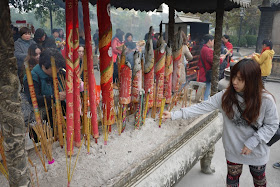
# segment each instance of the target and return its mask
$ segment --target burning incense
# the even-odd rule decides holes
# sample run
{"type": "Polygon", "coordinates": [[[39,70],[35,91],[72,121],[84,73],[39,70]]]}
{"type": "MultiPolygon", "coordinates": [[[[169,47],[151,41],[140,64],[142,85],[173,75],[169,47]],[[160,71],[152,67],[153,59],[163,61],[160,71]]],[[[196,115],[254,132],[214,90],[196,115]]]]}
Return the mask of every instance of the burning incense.
{"type": "Polygon", "coordinates": [[[156,104],[157,100],[156,102],[157,98],[157,95],[156,97],[157,90],[156,83],[155,81],[153,88],[154,88],[154,92],[152,93],[154,93],[153,97],[154,97],[153,101],[153,105],[151,117],[155,119],[156,115],[156,111],[157,109],[156,104]]]}
{"type": "Polygon", "coordinates": [[[88,88],[91,114],[92,115],[91,120],[91,132],[92,132],[96,142],[99,136],[98,128],[97,111],[97,107],[96,88],[96,82],[94,74],[93,63],[92,45],[91,32],[89,16],[89,1],[87,0],[82,0],[83,12],[83,17],[85,34],[85,38],[86,44],[85,52],[84,63],[86,58],[87,63],[84,67],[84,69],[87,65],[88,79],[88,88]]]}
{"type": "MultiPolygon", "coordinates": [[[[154,54],[155,54],[155,68],[156,86],[156,100],[155,105],[156,107],[160,107],[161,105],[161,99],[163,98],[164,84],[165,65],[166,52],[165,51],[165,43],[163,39],[162,33],[162,29],[160,29],[161,31],[159,40],[157,42],[157,47],[154,54]]],[[[162,28],[162,23],[161,21],[160,28],[162,28]]]]}
{"type": "Polygon", "coordinates": [[[54,135],[54,139],[56,142],[58,134],[57,133],[57,122],[56,118],[57,120],[55,109],[53,98],[53,96],[51,96],[51,100],[52,112],[53,123],[54,135]]]}
{"type": "Polygon", "coordinates": [[[166,48],[166,57],[165,66],[164,83],[164,96],[166,99],[166,103],[170,103],[171,102],[172,94],[172,80],[173,64],[172,53],[172,49],[168,44],[166,48]]]}
{"type": "MultiPolygon", "coordinates": [[[[66,29],[66,108],[67,138],[67,149],[68,155],[72,154],[73,149],[70,145],[71,139],[71,134],[73,133],[74,129],[74,97],[73,78],[74,74],[73,53],[73,39],[72,41],[73,35],[73,8],[74,0],[65,0],[65,7],[66,29]]],[[[61,131],[60,126],[59,128],[59,123],[58,128],[59,132],[61,131]]],[[[60,141],[60,145],[61,143],[61,135],[59,139],[60,141]]]]}
{"type": "Polygon", "coordinates": [[[50,126],[51,122],[50,124],[50,119],[49,115],[48,108],[45,95],[43,96],[44,98],[44,102],[47,116],[48,123],[50,126]]]}
{"type": "Polygon", "coordinates": [[[74,2],[72,6],[73,10],[73,38],[72,36],[73,42],[73,87],[74,91],[73,100],[74,122],[74,144],[77,148],[81,146],[80,127],[81,120],[80,119],[80,107],[81,103],[80,96],[80,80],[79,73],[80,69],[79,62],[79,56],[78,52],[79,44],[79,29],[78,10],[78,0],[74,0],[74,2]]]}
{"type": "Polygon", "coordinates": [[[146,44],[145,49],[146,53],[145,57],[144,72],[144,87],[146,94],[150,89],[150,94],[148,108],[150,108],[153,106],[154,94],[154,73],[154,53],[152,39],[152,32],[153,28],[151,27],[150,26],[149,34],[149,38],[146,44]]]}
{"type": "Polygon", "coordinates": [[[50,126],[48,126],[44,123],[45,124],[37,124],[32,127],[37,135],[37,136],[39,139],[40,140],[43,153],[45,154],[48,160],[48,163],[51,164],[55,161],[54,160],[52,156],[52,137],[53,139],[52,133],[50,129],[50,126]]]}
{"type": "Polygon", "coordinates": [[[149,100],[150,91],[149,89],[146,95],[145,106],[143,121],[144,126],[145,125],[145,121],[147,113],[149,100]]]}
{"type": "MultiPolygon", "coordinates": [[[[101,86],[103,102],[103,113],[104,119],[103,117],[104,122],[103,122],[105,126],[111,126],[114,122],[114,116],[113,112],[111,112],[114,105],[113,82],[113,70],[112,49],[111,45],[112,35],[112,25],[110,19],[110,0],[97,0],[97,12],[99,32],[99,40],[100,62],[101,82],[101,86]]],[[[107,141],[104,142],[107,143],[107,141]]]]}
{"type": "Polygon", "coordinates": [[[40,115],[39,110],[38,104],[35,91],[32,77],[31,72],[29,66],[29,62],[28,61],[24,62],[24,63],[26,71],[26,73],[29,89],[31,99],[33,108],[34,110],[35,118],[37,123],[40,124],[42,123],[40,115]]]}
{"type": "Polygon", "coordinates": [[[173,92],[176,93],[180,88],[179,84],[180,74],[180,69],[182,61],[182,47],[183,43],[182,32],[180,28],[178,31],[178,32],[175,37],[175,43],[173,51],[173,78],[172,76],[173,85],[172,83],[173,88],[173,92]]]}
{"type": "Polygon", "coordinates": [[[162,121],[162,117],[164,109],[166,98],[162,98],[161,104],[161,108],[159,118],[160,118],[159,121],[159,128],[161,128],[162,121]]]}
{"type": "Polygon", "coordinates": [[[54,93],[55,97],[57,119],[58,127],[58,133],[60,146],[63,147],[63,142],[62,125],[62,120],[63,116],[61,115],[62,113],[61,104],[59,95],[58,84],[57,71],[54,57],[51,57],[52,77],[53,76],[54,93]]]}

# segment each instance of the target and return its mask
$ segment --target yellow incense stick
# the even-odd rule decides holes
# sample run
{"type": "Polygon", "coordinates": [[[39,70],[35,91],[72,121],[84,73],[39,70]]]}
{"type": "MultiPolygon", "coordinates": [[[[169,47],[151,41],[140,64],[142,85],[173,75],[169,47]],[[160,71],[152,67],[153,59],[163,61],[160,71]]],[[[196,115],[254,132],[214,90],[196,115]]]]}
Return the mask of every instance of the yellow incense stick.
{"type": "Polygon", "coordinates": [[[157,99],[156,94],[157,96],[157,92],[156,81],[154,84],[154,90],[153,97],[154,97],[153,101],[153,105],[152,110],[151,117],[155,119],[156,117],[156,112],[157,108],[156,105],[157,99]]]}
{"type": "Polygon", "coordinates": [[[44,98],[44,102],[47,116],[48,123],[50,126],[50,119],[49,115],[48,108],[45,95],[43,96],[44,98]]]}
{"type": "Polygon", "coordinates": [[[163,113],[165,104],[166,98],[162,98],[161,105],[160,115],[159,118],[160,116],[159,123],[159,128],[161,128],[162,118],[163,113]]]}
{"type": "Polygon", "coordinates": [[[51,57],[52,76],[53,76],[54,91],[56,103],[56,108],[57,118],[58,128],[59,142],[61,147],[63,147],[63,142],[62,125],[62,120],[63,116],[60,114],[62,113],[60,100],[59,97],[58,82],[57,75],[57,71],[54,57],[51,57]]]}
{"type": "Polygon", "coordinates": [[[150,91],[149,90],[146,96],[145,110],[144,111],[143,123],[145,126],[145,121],[147,113],[149,100],[150,91]]]}

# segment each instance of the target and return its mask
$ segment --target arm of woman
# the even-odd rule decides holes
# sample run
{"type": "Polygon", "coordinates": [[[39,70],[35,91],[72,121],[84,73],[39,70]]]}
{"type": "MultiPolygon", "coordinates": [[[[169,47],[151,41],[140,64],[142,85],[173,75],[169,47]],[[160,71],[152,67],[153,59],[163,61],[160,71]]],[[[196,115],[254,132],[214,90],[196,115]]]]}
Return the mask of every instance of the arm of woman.
{"type": "Polygon", "coordinates": [[[261,143],[263,142],[268,143],[275,133],[279,127],[279,118],[276,105],[271,95],[270,95],[265,98],[264,98],[262,102],[265,103],[264,119],[263,122],[262,126],[254,133],[252,137],[251,137],[244,143],[246,147],[247,147],[251,150],[252,150],[261,143]]]}
{"type": "Polygon", "coordinates": [[[174,120],[182,118],[186,119],[211,112],[217,109],[221,109],[222,99],[222,97],[224,93],[224,91],[221,91],[213,96],[208,100],[198,104],[194,105],[193,105],[190,107],[185,108],[181,108],[179,111],[171,112],[170,117],[173,121],[174,120]]]}
{"type": "Polygon", "coordinates": [[[24,52],[21,47],[19,43],[17,42],[15,42],[14,45],[15,49],[14,54],[17,59],[23,62],[27,55],[28,54],[24,52]]]}
{"type": "Polygon", "coordinates": [[[264,52],[265,53],[263,53],[259,56],[260,55],[255,55],[253,56],[253,60],[259,64],[263,64],[268,57],[268,54],[264,52]]]}

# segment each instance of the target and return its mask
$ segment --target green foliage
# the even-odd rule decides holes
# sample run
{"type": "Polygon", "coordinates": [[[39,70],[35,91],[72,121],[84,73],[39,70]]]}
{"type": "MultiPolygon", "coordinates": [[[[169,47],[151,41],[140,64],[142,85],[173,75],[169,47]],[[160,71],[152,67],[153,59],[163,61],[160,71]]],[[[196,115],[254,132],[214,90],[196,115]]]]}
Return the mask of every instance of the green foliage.
{"type": "Polygon", "coordinates": [[[247,45],[248,47],[255,46],[257,42],[257,36],[255,35],[247,35],[245,36],[247,43],[247,45]]]}
{"type": "MultiPolygon", "coordinates": [[[[18,9],[21,14],[25,13],[32,12],[35,14],[35,18],[40,21],[42,28],[50,19],[50,10],[52,13],[54,24],[54,25],[58,25],[60,27],[65,27],[65,13],[62,0],[9,0],[10,4],[16,8],[17,9],[18,9]]],[[[30,19],[26,21],[30,22],[30,19]]]]}
{"type": "Polygon", "coordinates": [[[238,37],[234,35],[229,36],[230,38],[230,44],[231,42],[233,46],[236,47],[238,46],[238,37]]]}
{"type": "MultiPolygon", "coordinates": [[[[242,35],[257,35],[260,19],[260,11],[258,7],[262,2],[262,0],[253,0],[251,6],[245,9],[244,10],[245,15],[243,16],[242,27],[242,35]]],[[[239,8],[235,8],[234,10],[228,11],[224,13],[224,21],[223,23],[224,33],[230,35],[236,35],[240,34],[238,33],[240,25],[240,10],[239,8]]],[[[210,13],[205,13],[200,15],[200,19],[203,21],[209,22],[211,23],[214,28],[215,26],[215,19],[216,14],[215,13],[209,14],[210,13]]]]}
{"type": "Polygon", "coordinates": [[[240,36],[240,47],[247,47],[247,41],[245,36],[240,36]]]}

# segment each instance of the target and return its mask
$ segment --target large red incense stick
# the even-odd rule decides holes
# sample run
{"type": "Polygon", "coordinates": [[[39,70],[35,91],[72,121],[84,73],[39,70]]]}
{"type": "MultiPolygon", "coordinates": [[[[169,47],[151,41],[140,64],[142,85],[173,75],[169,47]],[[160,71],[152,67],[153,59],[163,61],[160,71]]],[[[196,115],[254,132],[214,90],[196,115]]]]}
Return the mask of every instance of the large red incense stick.
{"type": "Polygon", "coordinates": [[[148,108],[150,108],[153,106],[154,94],[154,55],[152,39],[151,34],[152,36],[152,27],[150,27],[149,36],[149,38],[146,44],[145,50],[146,52],[145,56],[144,75],[144,87],[145,93],[150,93],[149,97],[148,108]]]}
{"type": "Polygon", "coordinates": [[[71,139],[71,134],[73,134],[74,127],[74,123],[73,98],[73,46],[72,38],[73,32],[73,0],[67,0],[65,1],[66,23],[66,114],[67,134],[67,149],[68,155],[72,154],[71,139]]]}
{"type": "Polygon", "coordinates": [[[132,78],[132,90],[131,94],[132,98],[132,103],[139,103],[140,99],[140,91],[142,88],[142,73],[141,60],[139,52],[136,51],[134,54],[134,66],[132,78]]]}
{"type": "Polygon", "coordinates": [[[157,45],[157,49],[155,51],[155,63],[156,61],[155,67],[156,85],[156,98],[156,107],[161,107],[161,101],[163,97],[164,83],[164,79],[165,61],[166,56],[165,49],[165,44],[163,40],[162,33],[161,36],[158,41],[157,45]]]}
{"type": "Polygon", "coordinates": [[[97,3],[97,12],[99,31],[99,37],[100,63],[101,79],[101,83],[103,110],[103,116],[106,116],[104,120],[104,125],[112,125],[114,122],[114,113],[110,111],[113,110],[114,105],[113,94],[113,72],[112,49],[111,45],[112,35],[112,25],[110,19],[110,0],[98,0],[97,3]]]}
{"type": "Polygon", "coordinates": [[[164,97],[166,98],[166,102],[167,104],[171,102],[172,94],[172,79],[173,65],[172,52],[172,48],[168,46],[167,45],[166,52],[165,70],[164,79],[164,97]]]}
{"type": "Polygon", "coordinates": [[[182,41],[183,43],[181,31],[179,28],[177,35],[176,33],[175,42],[175,43],[173,51],[173,75],[172,79],[173,83],[172,85],[173,89],[173,93],[174,93],[178,92],[179,88],[180,73],[180,69],[182,61],[182,41]]]}
{"type": "Polygon", "coordinates": [[[79,68],[80,70],[79,63],[79,57],[78,53],[79,43],[79,29],[78,10],[78,0],[74,0],[73,9],[73,53],[74,73],[74,78],[73,80],[74,92],[74,138],[75,146],[79,147],[81,146],[81,142],[80,133],[81,135],[80,128],[80,106],[81,102],[80,97],[80,85],[79,68]]]}
{"type": "Polygon", "coordinates": [[[92,43],[91,36],[91,32],[89,16],[89,5],[88,0],[82,0],[83,10],[83,16],[85,35],[86,47],[87,61],[88,73],[89,93],[90,107],[92,115],[91,120],[91,121],[93,136],[96,140],[99,136],[98,127],[97,115],[97,111],[96,92],[95,87],[96,83],[94,74],[93,63],[92,43]]]}

